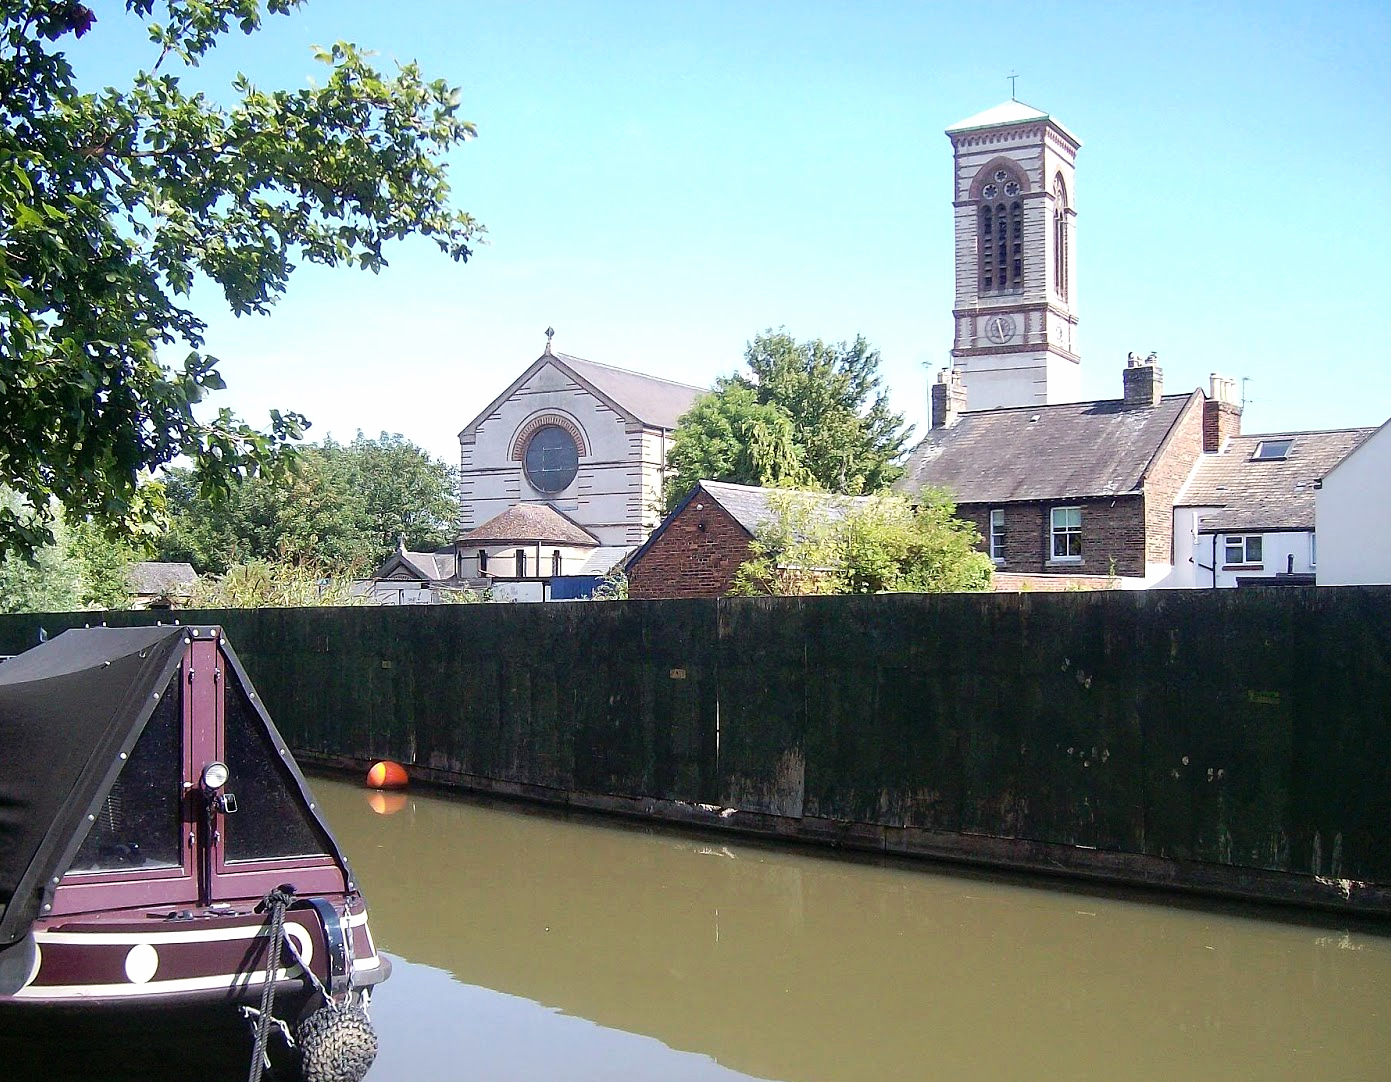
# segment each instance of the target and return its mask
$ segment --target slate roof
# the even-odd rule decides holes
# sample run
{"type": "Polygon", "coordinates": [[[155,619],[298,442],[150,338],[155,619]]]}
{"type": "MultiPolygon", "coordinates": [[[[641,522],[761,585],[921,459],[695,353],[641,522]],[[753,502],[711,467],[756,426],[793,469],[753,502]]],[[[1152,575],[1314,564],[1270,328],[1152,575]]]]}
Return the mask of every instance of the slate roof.
{"type": "Polygon", "coordinates": [[[460,438],[474,431],[539,370],[547,364],[551,364],[590,392],[621,416],[649,427],[675,429],[679,419],[707,389],[679,383],[644,374],[610,366],[565,354],[548,352],[543,354],[461,430],[460,438]]]}
{"type": "Polygon", "coordinates": [[[165,562],[143,561],[130,564],[126,574],[126,583],[133,593],[142,596],[188,595],[198,578],[192,566],[186,562],[165,562]]]}
{"type": "Polygon", "coordinates": [[[708,498],[732,517],[753,539],[761,526],[777,518],[769,498],[779,494],[792,494],[820,501],[825,514],[839,516],[843,507],[865,503],[869,497],[850,497],[816,492],[748,486],[701,479],[663,520],[628,560],[627,566],[632,568],[665,532],[670,523],[693,502],[708,498]]]}
{"type": "Polygon", "coordinates": [[[1047,113],[1015,100],[1010,100],[955,123],[946,129],[947,134],[1042,120],[1049,121],[1080,145],[1076,137],[1054,118],[1047,113]]]}
{"type": "Polygon", "coordinates": [[[1145,477],[1171,431],[1187,408],[1201,408],[1201,391],[1163,397],[1152,407],[1126,407],[1122,399],[965,412],[950,427],[931,430],[912,452],[895,488],[912,494],[930,486],[949,490],[958,504],[1004,503],[1112,496],[1141,491],[1145,477]]]}
{"type": "Polygon", "coordinates": [[[799,496],[818,502],[830,517],[838,518],[840,509],[848,503],[852,505],[865,502],[866,497],[851,497],[815,492],[747,486],[723,482],[702,480],[698,486],[727,512],[753,537],[759,528],[777,517],[770,503],[770,497],[795,492],[799,496]]]}
{"type": "Polygon", "coordinates": [[[704,389],[610,366],[564,354],[553,354],[556,358],[592,387],[622,406],[646,425],[675,430],[679,418],[689,410],[698,396],[708,392],[704,389]]]}
{"type": "Polygon", "coordinates": [[[405,578],[439,582],[453,579],[455,570],[454,551],[451,547],[430,552],[409,551],[400,546],[372,575],[371,581],[387,581],[400,580],[399,569],[406,572],[405,578]]]}
{"type": "Polygon", "coordinates": [[[1175,506],[1218,508],[1202,516],[1198,532],[1205,534],[1238,531],[1313,530],[1315,526],[1316,483],[1376,430],[1369,427],[1331,430],[1243,435],[1231,437],[1220,452],[1202,456],[1175,506]],[[1274,440],[1291,440],[1285,459],[1252,460],[1259,443],[1274,440]]]}
{"type": "Polygon", "coordinates": [[[460,538],[460,544],[503,544],[515,542],[538,542],[580,547],[598,548],[601,544],[595,536],[561,513],[544,503],[519,503],[507,509],[460,538]]]}

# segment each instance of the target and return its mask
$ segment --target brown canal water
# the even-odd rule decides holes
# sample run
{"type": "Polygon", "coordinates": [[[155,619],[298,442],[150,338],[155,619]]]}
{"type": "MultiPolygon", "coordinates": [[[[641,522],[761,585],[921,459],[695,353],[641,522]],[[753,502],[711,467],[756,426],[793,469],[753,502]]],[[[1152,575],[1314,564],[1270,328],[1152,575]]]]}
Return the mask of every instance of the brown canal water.
{"type": "Polygon", "coordinates": [[[315,777],[312,783],[368,897],[374,934],[397,967],[372,1004],[382,1048],[368,1082],[588,1082],[594,1080],[857,1082],[1162,1079],[1166,1080],[1391,1079],[1391,938],[1379,930],[1348,930],[1334,916],[1307,923],[1179,905],[1155,897],[1121,898],[898,864],[855,861],[414,792],[384,798],[344,782],[315,777]]]}

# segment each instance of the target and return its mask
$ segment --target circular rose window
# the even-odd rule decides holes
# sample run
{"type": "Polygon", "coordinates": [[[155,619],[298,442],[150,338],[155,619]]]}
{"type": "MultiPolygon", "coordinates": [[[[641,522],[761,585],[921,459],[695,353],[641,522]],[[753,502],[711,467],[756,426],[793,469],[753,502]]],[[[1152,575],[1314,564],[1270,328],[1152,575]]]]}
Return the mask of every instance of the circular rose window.
{"type": "Polygon", "coordinates": [[[557,493],[569,486],[576,476],[578,467],[578,449],[573,437],[561,427],[554,425],[544,425],[533,434],[527,445],[524,457],[524,470],[528,481],[537,490],[547,493],[557,493]]]}

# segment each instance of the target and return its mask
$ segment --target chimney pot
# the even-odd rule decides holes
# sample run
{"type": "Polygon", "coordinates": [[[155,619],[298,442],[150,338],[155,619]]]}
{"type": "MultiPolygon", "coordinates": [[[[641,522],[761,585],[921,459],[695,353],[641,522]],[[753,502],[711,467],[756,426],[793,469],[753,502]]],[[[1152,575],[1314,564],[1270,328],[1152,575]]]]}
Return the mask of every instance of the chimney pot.
{"type": "Polygon", "coordinates": [[[1162,370],[1157,364],[1157,353],[1150,353],[1147,358],[1141,358],[1139,354],[1131,352],[1127,360],[1127,366],[1123,372],[1123,403],[1126,408],[1152,407],[1158,404],[1163,394],[1162,370]]]}

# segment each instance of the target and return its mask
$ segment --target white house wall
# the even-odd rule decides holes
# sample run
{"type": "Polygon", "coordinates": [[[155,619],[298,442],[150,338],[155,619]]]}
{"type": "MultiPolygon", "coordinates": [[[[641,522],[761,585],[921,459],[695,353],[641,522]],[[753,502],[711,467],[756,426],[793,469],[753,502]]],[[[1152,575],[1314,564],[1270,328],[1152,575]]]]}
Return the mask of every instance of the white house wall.
{"type": "Polygon", "coordinates": [[[460,473],[461,532],[468,532],[519,502],[546,502],[592,532],[606,547],[639,545],[658,520],[665,444],[664,433],[629,422],[549,363],[540,369],[461,440],[460,473]],[[531,418],[551,410],[570,418],[583,434],[585,447],[575,480],[561,493],[549,494],[533,489],[526,479],[522,462],[511,458],[518,431],[531,418]]]}
{"type": "MultiPolygon", "coordinates": [[[[1225,571],[1225,546],[1228,534],[1198,533],[1204,515],[1219,513],[1223,509],[1208,507],[1175,507],[1174,512],[1174,540],[1175,562],[1172,573],[1156,584],[1161,588],[1197,589],[1238,587],[1238,579],[1273,579],[1292,570],[1296,574],[1314,574],[1314,537],[1311,531],[1240,531],[1230,536],[1261,536],[1262,560],[1259,568],[1225,571]],[[1217,577],[1214,583],[1214,554],[1217,577]]],[[[1318,557],[1322,561],[1323,536],[1320,529],[1318,557]]]]}
{"type": "Polygon", "coordinates": [[[1319,549],[1318,553],[1317,582],[1322,585],[1391,584],[1391,497],[1391,422],[1381,427],[1325,477],[1315,499],[1319,549]]]}

